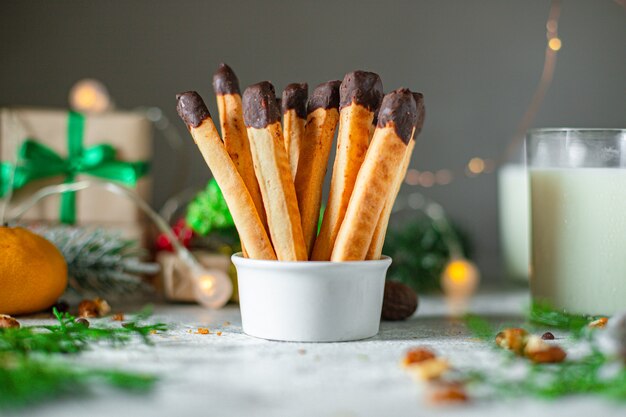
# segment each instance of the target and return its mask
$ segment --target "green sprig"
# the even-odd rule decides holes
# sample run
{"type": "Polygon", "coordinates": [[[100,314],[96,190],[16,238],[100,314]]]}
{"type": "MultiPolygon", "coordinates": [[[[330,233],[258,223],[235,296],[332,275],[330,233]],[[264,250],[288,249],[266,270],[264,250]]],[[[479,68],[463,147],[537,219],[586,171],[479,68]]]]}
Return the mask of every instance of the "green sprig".
{"type": "MultiPolygon", "coordinates": [[[[512,356],[508,350],[498,349],[503,361],[523,362],[528,364],[528,373],[522,378],[511,379],[508,373],[509,367],[492,371],[485,371],[478,369],[467,369],[459,371],[462,379],[477,387],[490,389],[496,396],[512,398],[522,396],[532,396],[545,399],[557,399],[565,396],[578,395],[600,395],[620,401],[626,401],[626,367],[601,351],[597,346],[596,332],[603,330],[586,331],[586,324],[592,319],[556,312],[544,306],[538,311],[548,317],[555,326],[569,330],[580,343],[588,343],[592,352],[579,359],[552,364],[530,364],[527,359],[512,356]],[[617,370],[613,375],[607,376],[604,371],[609,366],[616,366],[617,370]]],[[[477,316],[469,315],[465,317],[466,326],[475,337],[493,344],[496,331],[487,321],[477,316]]]]}
{"type": "Polygon", "coordinates": [[[53,312],[58,322],[52,325],[13,328],[0,330],[0,409],[20,407],[38,402],[62,394],[85,390],[93,383],[102,383],[125,390],[144,391],[152,387],[156,380],[155,376],[116,370],[107,370],[81,367],[58,359],[56,354],[76,354],[88,349],[95,343],[108,343],[114,345],[123,345],[137,336],[146,343],[151,343],[148,336],[153,332],[167,330],[167,326],[162,323],[144,325],[139,322],[146,319],[151,311],[146,309],[135,316],[134,320],[123,324],[119,327],[88,327],[76,321],[74,316],[64,313],[60,313],[55,308],[53,312]]]}

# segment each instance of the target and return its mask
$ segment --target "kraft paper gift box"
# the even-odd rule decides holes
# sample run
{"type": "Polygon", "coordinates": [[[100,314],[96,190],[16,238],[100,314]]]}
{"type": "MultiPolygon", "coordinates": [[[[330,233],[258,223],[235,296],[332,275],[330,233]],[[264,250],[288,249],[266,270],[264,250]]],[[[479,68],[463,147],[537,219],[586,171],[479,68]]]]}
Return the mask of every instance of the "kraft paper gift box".
{"type": "MultiPolygon", "coordinates": [[[[77,181],[93,179],[114,181],[134,189],[141,198],[149,201],[152,183],[146,174],[152,151],[152,126],[143,114],[131,112],[111,112],[84,115],[65,110],[26,108],[0,108],[0,196],[6,196],[13,177],[13,189],[8,214],[10,219],[12,210],[43,187],[68,181],[77,181]],[[18,169],[14,171],[13,166],[17,163],[18,169]]],[[[93,187],[73,193],[57,194],[44,198],[22,216],[21,221],[97,225],[119,229],[128,237],[141,238],[146,230],[146,221],[136,204],[126,198],[99,187],[93,187]]]]}

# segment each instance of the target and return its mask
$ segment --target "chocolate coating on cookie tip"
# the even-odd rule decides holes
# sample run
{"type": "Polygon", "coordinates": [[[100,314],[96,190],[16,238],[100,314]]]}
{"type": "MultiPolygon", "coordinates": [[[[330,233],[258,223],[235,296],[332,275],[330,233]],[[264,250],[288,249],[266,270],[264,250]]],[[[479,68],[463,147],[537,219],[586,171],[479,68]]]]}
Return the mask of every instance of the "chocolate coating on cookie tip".
{"type": "Polygon", "coordinates": [[[339,90],[341,83],[338,79],[333,81],[329,81],[318,85],[313,92],[307,103],[307,115],[319,108],[328,109],[334,108],[339,109],[339,90]]]}
{"type": "Polygon", "coordinates": [[[244,92],[242,102],[244,117],[245,126],[260,129],[281,120],[281,114],[273,86],[269,81],[265,81],[249,86],[244,92]]]}
{"type": "Polygon", "coordinates": [[[211,117],[209,111],[200,95],[194,91],[190,91],[182,93],[176,95],[177,103],[177,111],[179,115],[188,127],[198,127],[206,119],[211,117]]]}
{"type": "Polygon", "coordinates": [[[283,114],[290,110],[295,110],[296,115],[300,118],[306,119],[307,112],[308,84],[306,83],[292,83],[286,86],[282,94],[282,110],[283,114]]]}
{"type": "Polygon", "coordinates": [[[417,108],[415,100],[410,90],[402,88],[393,91],[384,96],[378,116],[378,122],[377,127],[383,128],[392,123],[397,135],[407,144],[411,138],[412,133],[417,121],[417,108]]]}
{"type": "Polygon", "coordinates": [[[346,74],[340,88],[340,109],[355,103],[360,105],[371,111],[375,111],[380,105],[383,95],[383,89],[382,82],[378,74],[370,72],[358,70],[346,74]]]}
{"type": "Polygon", "coordinates": [[[213,76],[213,86],[215,93],[219,95],[232,94],[240,94],[240,90],[239,83],[238,79],[231,67],[224,63],[220,63],[219,67],[213,76]]]}
{"type": "Polygon", "coordinates": [[[423,94],[418,92],[413,92],[412,94],[416,103],[417,120],[416,123],[415,132],[413,136],[415,139],[419,135],[423,127],[425,118],[425,108],[423,94]]]}

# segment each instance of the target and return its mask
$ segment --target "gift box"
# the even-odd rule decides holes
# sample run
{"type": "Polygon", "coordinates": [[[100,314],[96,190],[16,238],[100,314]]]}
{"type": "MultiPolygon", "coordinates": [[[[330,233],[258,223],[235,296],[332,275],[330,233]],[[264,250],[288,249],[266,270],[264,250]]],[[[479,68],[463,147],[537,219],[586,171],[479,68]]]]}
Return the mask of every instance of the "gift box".
{"type": "MultiPolygon", "coordinates": [[[[146,200],[150,199],[151,183],[147,173],[152,151],[152,126],[144,115],[132,112],[111,112],[85,115],[71,111],[27,108],[0,108],[0,197],[12,193],[7,219],[11,217],[12,210],[43,187],[55,184],[92,179],[109,180],[134,189],[139,196],[146,200]]],[[[101,187],[91,187],[75,193],[56,194],[42,199],[21,217],[22,221],[60,222],[70,224],[93,224],[122,230],[129,237],[139,237],[146,229],[146,221],[136,204],[129,199],[109,192],[101,187]]]]}

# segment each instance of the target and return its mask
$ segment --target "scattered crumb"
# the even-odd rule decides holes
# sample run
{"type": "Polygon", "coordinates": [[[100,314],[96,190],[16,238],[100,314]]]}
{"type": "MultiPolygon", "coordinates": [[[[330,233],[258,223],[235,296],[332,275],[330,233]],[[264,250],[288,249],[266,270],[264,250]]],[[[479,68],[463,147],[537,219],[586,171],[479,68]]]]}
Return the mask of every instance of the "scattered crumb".
{"type": "Polygon", "coordinates": [[[157,331],[155,330],[150,330],[150,332],[148,333],[153,334],[157,334],[157,331]]]}
{"type": "Polygon", "coordinates": [[[228,321],[226,321],[222,324],[225,326],[229,326],[231,323],[228,321]]]}
{"type": "Polygon", "coordinates": [[[306,350],[302,348],[301,348],[297,350],[298,354],[302,355],[306,354],[306,350]]]}
{"type": "Polygon", "coordinates": [[[124,321],[124,314],[122,313],[117,313],[113,315],[112,318],[113,321],[124,321]]]}
{"type": "Polygon", "coordinates": [[[187,333],[191,334],[193,332],[190,328],[188,331],[187,329],[187,333]]]}
{"type": "Polygon", "coordinates": [[[216,336],[220,336],[223,334],[221,333],[223,332],[219,331],[215,333],[218,335],[216,336]]]}
{"type": "Polygon", "coordinates": [[[202,335],[210,334],[210,332],[208,328],[205,328],[199,327],[197,330],[196,334],[204,334],[202,335]]]}

